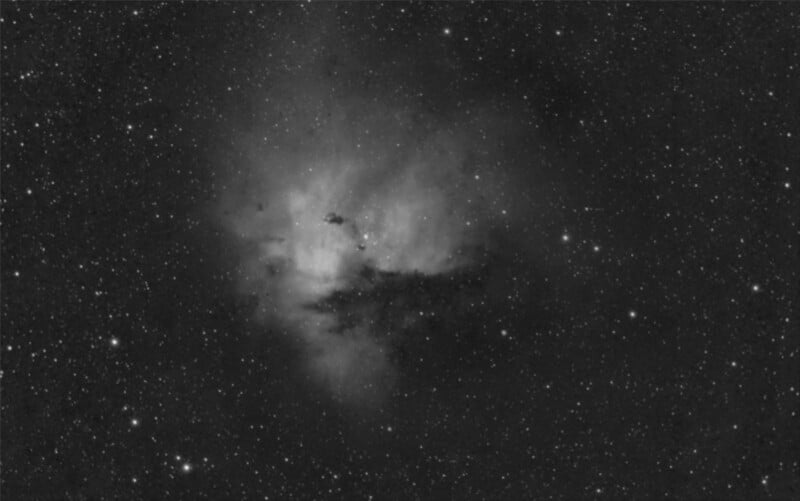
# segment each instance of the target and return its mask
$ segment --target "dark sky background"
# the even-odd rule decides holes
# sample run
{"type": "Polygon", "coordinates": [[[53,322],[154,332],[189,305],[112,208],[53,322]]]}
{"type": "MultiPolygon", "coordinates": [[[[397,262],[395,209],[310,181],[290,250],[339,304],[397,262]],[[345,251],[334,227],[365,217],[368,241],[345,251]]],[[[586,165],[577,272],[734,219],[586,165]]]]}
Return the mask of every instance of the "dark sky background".
{"type": "MultiPolygon", "coordinates": [[[[4,499],[792,499],[800,497],[800,344],[797,314],[800,129],[800,8],[790,4],[460,3],[219,4],[203,3],[2,3],[2,36],[2,431],[0,492],[4,499]],[[288,306],[282,273],[253,272],[258,243],[284,234],[241,235],[229,221],[241,217],[262,232],[257,213],[274,210],[258,193],[282,197],[309,162],[363,161],[375,170],[356,171],[350,204],[364,196],[393,203],[394,186],[410,176],[403,162],[416,151],[434,177],[397,200],[416,208],[434,190],[447,202],[435,207],[436,235],[445,236],[462,263],[421,274],[364,259],[356,277],[310,304],[288,306]],[[341,347],[353,326],[383,352],[382,370],[374,373],[356,357],[344,373],[354,387],[388,376],[377,398],[342,392],[314,376],[314,353],[298,325],[306,315],[335,319],[338,331],[325,333],[326,346],[341,347]],[[385,146],[402,136],[402,159],[385,146]],[[471,222],[468,238],[450,223],[471,222]],[[400,133],[391,122],[401,114],[407,120],[400,133]]],[[[321,221],[327,210],[303,214],[321,221]]],[[[427,245],[416,239],[408,255],[427,245]]],[[[414,238],[428,234],[411,224],[414,238]]]]}

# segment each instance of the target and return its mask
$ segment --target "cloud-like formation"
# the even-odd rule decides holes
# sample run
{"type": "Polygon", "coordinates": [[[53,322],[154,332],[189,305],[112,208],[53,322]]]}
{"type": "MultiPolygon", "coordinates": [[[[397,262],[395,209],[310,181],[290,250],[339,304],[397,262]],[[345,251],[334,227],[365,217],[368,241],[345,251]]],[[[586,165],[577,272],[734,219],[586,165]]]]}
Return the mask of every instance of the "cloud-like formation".
{"type": "Polygon", "coordinates": [[[377,332],[370,315],[370,290],[384,273],[435,275],[451,272],[469,264],[484,243],[486,199],[491,187],[476,174],[479,145],[486,140],[486,122],[469,113],[446,117],[426,113],[413,100],[383,99],[381,92],[333,91],[335,81],[313,69],[285,76],[269,91],[263,115],[272,120],[243,141],[252,154],[249,164],[236,166],[229,175],[220,208],[227,228],[242,244],[242,285],[245,292],[258,295],[261,318],[268,323],[279,323],[304,346],[308,368],[315,378],[343,400],[360,402],[377,400],[389,389],[396,374],[385,332],[377,332]],[[363,297],[358,319],[324,305],[334,294],[358,290],[363,297]]]}

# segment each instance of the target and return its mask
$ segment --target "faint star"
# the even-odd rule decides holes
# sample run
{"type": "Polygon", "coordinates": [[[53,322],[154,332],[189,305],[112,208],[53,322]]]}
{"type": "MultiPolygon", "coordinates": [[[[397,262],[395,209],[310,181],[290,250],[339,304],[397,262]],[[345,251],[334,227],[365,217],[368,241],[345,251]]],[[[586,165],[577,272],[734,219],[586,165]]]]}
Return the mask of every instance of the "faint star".
{"type": "Polygon", "coordinates": [[[631,310],[628,312],[628,316],[632,319],[634,319],[637,317],[637,313],[635,310],[631,310]]]}
{"type": "Polygon", "coordinates": [[[114,337],[110,339],[110,343],[112,347],[117,347],[120,343],[119,339],[115,337],[114,337]]]}
{"type": "Polygon", "coordinates": [[[451,35],[451,29],[449,27],[445,27],[443,30],[443,34],[448,36],[451,35]]]}

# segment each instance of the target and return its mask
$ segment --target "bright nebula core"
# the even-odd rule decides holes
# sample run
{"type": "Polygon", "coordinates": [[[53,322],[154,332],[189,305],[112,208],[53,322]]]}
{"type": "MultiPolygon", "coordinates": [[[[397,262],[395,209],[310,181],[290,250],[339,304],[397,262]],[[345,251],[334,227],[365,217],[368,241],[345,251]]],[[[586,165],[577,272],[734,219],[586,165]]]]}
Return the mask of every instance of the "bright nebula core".
{"type": "Polygon", "coordinates": [[[461,124],[459,130],[438,127],[433,119],[415,111],[393,109],[362,99],[307,101],[312,92],[300,84],[288,86],[298,92],[282,100],[296,103],[303,96],[304,106],[294,112],[292,120],[318,125],[306,134],[285,134],[278,142],[282,147],[266,152],[257,150],[244,176],[238,170],[222,206],[225,222],[231,233],[242,241],[243,290],[259,297],[260,314],[271,322],[280,321],[306,349],[309,369],[319,381],[345,400],[360,401],[379,399],[394,378],[389,346],[382,340],[388,333],[375,331],[371,317],[370,290],[385,277],[406,274],[432,276],[454,271],[470,265],[472,256],[486,248],[486,216],[486,193],[493,188],[472,173],[476,159],[467,157],[468,146],[484,129],[461,124]],[[322,304],[337,294],[360,291],[359,317],[343,320],[339,309],[322,304]]]}

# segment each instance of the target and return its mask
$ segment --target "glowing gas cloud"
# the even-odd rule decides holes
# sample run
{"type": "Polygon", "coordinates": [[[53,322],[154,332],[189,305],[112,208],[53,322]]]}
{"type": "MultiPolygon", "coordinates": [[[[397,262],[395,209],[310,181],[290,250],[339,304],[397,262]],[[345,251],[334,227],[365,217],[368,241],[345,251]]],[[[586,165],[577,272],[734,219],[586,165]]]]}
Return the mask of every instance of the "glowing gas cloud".
{"type": "Polygon", "coordinates": [[[370,275],[415,273],[426,275],[448,273],[468,264],[483,243],[487,194],[493,189],[476,174],[486,142],[486,121],[474,111],[445,117],[420,111],[420,105],[409,99],[385,98],[387,92],[361,92],[356,88],[333,91],[334,83],[311,70],[285,78],[271,90],[262,111],[268,121],[241,142],[250,159],[228,171],[219,209],[227,229],[240,244],[242,291],[259,297],[258,314],[265,324],[281,326],[305,347],[307,367],[316,380],[343,400],[360,402],[381,398],[397,375],[384,334],[376,332],[369,314],[370,275]],[[359,310],[364,317],[343,322],[339,311],[319,306],[336,293],[362,289],[366,307],[359,310]]]}

